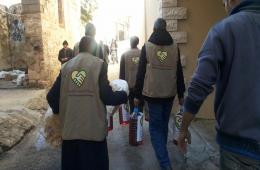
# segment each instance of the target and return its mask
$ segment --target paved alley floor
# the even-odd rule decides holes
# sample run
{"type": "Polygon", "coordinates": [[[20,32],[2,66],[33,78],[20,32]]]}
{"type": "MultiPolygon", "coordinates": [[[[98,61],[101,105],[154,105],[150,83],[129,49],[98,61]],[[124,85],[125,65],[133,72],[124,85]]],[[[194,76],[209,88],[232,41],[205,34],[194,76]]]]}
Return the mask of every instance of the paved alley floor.
{"type": "MultiPolygon", "coordinates": [[[[60,149],[54,149],[47,145],[42,134],[43,129],[39,127],[27,135],[22,142],[9,151],[1,155],[0,156],[0,170],[60,170],[60,149]]],[[[160,169],[154,154],[149,138],[148,128],[148,124],[146,121],[144,128],[144,145],[136,147],[129,146],[128,141],[128,126],[123,127],[118,124],[118,119],[115,117],[115,124],[113,131],[109,133],[108,140],[110,163],[110,170],[158,170],[160,169]]],[[[182,153],[181,155],[175,145],[171,142],[172,136],[172,130],[169,131],[168,148],[170,157],[174,170],[181,170],[185,169],[198,170],[218,170],[218,153],[217,146],[214,142],[214,134],[209,134],[206,129],[213,125],[212,121],[203,124],[201,121],[196,121],[191,129],[192,137],[192,145],[189,146],[186,163],[182,153]],[[203,133],[199,132],[201,128],[204,129],[203,133]],[[206,124],[207,128],[204,127],[206,124]]]]}
{"type": "MultiPolygon", "coordinates": [[[[190,129],[192,136],[192,144],[190,145],[186,161],[183,155],[179,152],[176,146],[172,142],[172,138],[173,134],[171,125],[172,123],[169,124],[169,129],[168,148],[171,161],[174,170],[218,170],[218,162],[219,156],[218,147],[215,141],[214,121],[210,120],[198,120],[193,122],[192,128],[190,129]]],[[[0,155],[0,170],[59,170],[61,162],[60,157],[61,150],[53,148],[47,145],[43,136],[43,129],[41,125],[39,126],[26,135],[21,142],[9,151],[0,155]]],[[[147,122],[144,123],[144,144],[140,146],[136,147],[129,146],[128,141],[128,126],[123,127],[119,125],[118,116],[115,115],[113,131],[108,134],[108,143],[110,163],[110,170],[160,170],[158,163],[151,145],[147,122]]],[[[118,79],[119,64],[115,65],[110,65],[109,70],[109,80],[118,79]]],[[[19,103],[18,98],[12,97],[12,103],[17,102],[19,103]]],[[[4,96],[11,95],[12,93],[2,91],[4,96]]],[[[5,103],[5,106],[10,107],[9,103],[5,103]]],[[[4,98],[1,102],[5,102],[4,98]]]]}

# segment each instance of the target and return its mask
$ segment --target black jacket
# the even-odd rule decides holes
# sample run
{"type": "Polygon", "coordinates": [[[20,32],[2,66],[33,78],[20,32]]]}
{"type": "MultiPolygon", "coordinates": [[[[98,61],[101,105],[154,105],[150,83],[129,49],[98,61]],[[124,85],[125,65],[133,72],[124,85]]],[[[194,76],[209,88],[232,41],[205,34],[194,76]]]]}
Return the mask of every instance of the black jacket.
{"type": "MultiPolygon", "coordinates": [[[[106,62],[104,59],[103,50],[102,51],[102,46],[99,44],[93,39],[92,49],[91,50],[91,54],[105,61],[106,62]]],[[[74,46],[73,51],[73,55],[76,56],[78,55],[79,51],[79,43],[81,42],[77,42],[74,46]]]]}
{"type": "MultiPolygon", "coordinates": [[[[147,65],[146,50],[145,45],[142,47],[140,60],[137,74],[135,87],[134,91],[135,97],[140,99],[142,96],[142,93],[144,84],[144,80],[146,72],[146,63],[147,65]]],[[[154,44],[159,45],[169,45],[173,44],[173,40],[170,34],[166,31],[155,31],[157,32],[153,32],[148,41],[154,44]]],[[[177,73],[177,88],[178,96],[179,98],[183,98],[185,90],[185,86],[183,72],[180,59],[180,52],[178,52],[178,57],[177,70],[176,75],[177,73]]],[[[175,96],[174,96],[170,98],[152,98],[145,96],[143,96],[145,99],[146,100],[150,102],[157,102],[173,100],[175,96]]]]}
{"type": "Polygon", "coordinates": [[[62,64],[66,62],[74,57],[73,50],[69,48],[65,49],[66,48],[62,48],[59,52],[58,59],[62,64]],[[61,60],[65,58],[68,58],[68,60],[64,61],[61,60]]]}
{"type": "MultiPolygon", "coordinates": [[[[126,93],[122,91],[118,91],[114,92],[109,84],[108,78],[107,75],[107,65],[105,62],[102,67],[102,68],[99,79],[99,84],[100,98],[102,101],[104,105],[119,105],[127,102],[127,95],[126,93]]],[[[55,82],[50,90],[47,95],[47,100],[54,113],[59,113],[59,107],[60,95],[61,79],[61,75],[60,73],[55,82]]]]}

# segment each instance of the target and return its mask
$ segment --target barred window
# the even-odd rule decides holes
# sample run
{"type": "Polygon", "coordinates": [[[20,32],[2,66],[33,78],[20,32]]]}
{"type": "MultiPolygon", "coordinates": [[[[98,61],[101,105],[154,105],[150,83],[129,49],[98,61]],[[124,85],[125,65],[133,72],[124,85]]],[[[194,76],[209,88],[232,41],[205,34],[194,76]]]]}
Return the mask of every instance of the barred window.
{"type": "Polygon", "coordinates": [[[59,23],[61,27],[65,27],[64,12],[64,0],[58,0],[58,11],[59,23]]]}

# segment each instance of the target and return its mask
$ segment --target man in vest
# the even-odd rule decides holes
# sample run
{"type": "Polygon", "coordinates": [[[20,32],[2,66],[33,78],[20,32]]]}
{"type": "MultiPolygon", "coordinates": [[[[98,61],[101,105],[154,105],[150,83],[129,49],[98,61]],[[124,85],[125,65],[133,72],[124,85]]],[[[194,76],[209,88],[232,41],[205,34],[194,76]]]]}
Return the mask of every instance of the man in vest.
{"type": "MultiPolygon", "coordinates": [[[[106,62],[104,59],[104,56],[102,48],[99,44],[95,41],[96,29],[94,25],[95,24],[89,23],[87,23],[85,27],[85,36],[91,37],[93,40],[93,44],[90,50],[93,55],[105,61],[106,62]]],[[[75,44],[74,47],[73,52],[74,50],[74,56],[76,56],[79,52],[79,42],[75,44]]]]}
{"type": "Polygon", "coordinates": [[[178,145],[183,152],[186,152],[187,142],[192,143],[188,132],[188,128],[192,120],[194,119],[206,97],[212,92],[215,86],[216,91],[215,95],[215,107],[214,107],[216,119],[217,141],[220,146],[220,170],[260,170],[260,107],[259,103],[260,99],[260,33],[260,0],[224,0],[224,5],[229,14],[229,16],[211,28],[200,52],[198,58],[198,63],[197,68],[192,78],[188,92],[188,95],[184,103],[184,115],[178,145]]]}
{"type": "Polygon", "coordinates": [[[168,154],[167,148],[168,126],[169,119],[173,104],[174,97],[178,94],[180,104],[182,105],[185,88],[182,67],[180,61],[180,54],[176,43],[174,43],[172,37],[166,29],[166,21],[160,17],[154,24],[154,31],[148,41],[143,47],[141,52],[141,56],[139,64],[135,89],[135,103],[137,106],[142,95],[143,95],[148,104],[149,116],[149,128],[152,144],[162,169],[172,169],[168,154]]]}
{"type": "MultiPolygon", "coordinates": [[[[137,46],[138,46],[139,42],[139,38],[135,36],[133,36],[132,38],[131,36],[130,43],[131,49],[127,51],[121,56],[120,69],[119,78],[127,81],[129,86],[130,91],[129,98],[130,112],[132,113],[134,109],[134,87],[136,80],[136,76],[138,68],[139,60],[140,60],[141,50],[139,50],[137,46]]],[[[143,109],[143,100],[139,105],[139,110],[142,111],[143,109]]]]}
{"type": "Polygon", "coordinates": [[[55,114],[59,114],[62,126],[62,170],[88,170],[109,170],[107,144],[106,140],[107,132],[106,110],[105,105],[119,105],[127,102],[127,96],[126,92],[122,91],[113,92],[107,77],[107,65],[100,59],[93,56],[90,52],[91,47],[93,44],[93,39],[89,37],[83,37],[79,44],[79,54],[64,65],[59,76],[47,96],[48,102],[55,114]]]}

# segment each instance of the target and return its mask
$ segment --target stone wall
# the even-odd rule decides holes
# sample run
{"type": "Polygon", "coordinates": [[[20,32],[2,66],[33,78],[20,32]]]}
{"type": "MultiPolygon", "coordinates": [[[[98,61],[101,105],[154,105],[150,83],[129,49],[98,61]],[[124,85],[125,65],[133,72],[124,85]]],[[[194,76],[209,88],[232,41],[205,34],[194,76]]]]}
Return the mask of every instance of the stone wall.
{"type": "Polygon", "coordinates": [[[12,5],[9,9],[9,13],[13,14],[12,15],[8,15],[9,35],[10,35],[9,39],[10,55],[9,54],[10,61],[12,68],[17,69],[22,69],[27,70],[27,62],[25,56],[24,58],[24,53],[23,49],[25,48],[25,38],[24,34],[25,28],[23,23],[21,19],[22,7],[22,5],[20,4],[15,4],[17,5],[12,5]]]}
{"type": "Polygon", "coordinates": [[[22,0],[22,6],[23,10],[22,15],[22,22],[24,23],[25,29],[25,40],[24,57],[27,60],[28,70],[29,86],[34,87],[38,87],[39,85],[38,81],[41,79],[40,74],[41,73],[40,62],[44,60],[43,52],[42,35],[41,15],[40,6],[40,1],[38,0],[22,0]]]}
{"type": "Polygon", "coordinates": [[[145,37],[146,41],[148,40],[153,31],[153,26],[155,21],[158,17],[162,17],[161,0],[145,0],[145,31],[145,37]]]}
{"type": "Polygon", "coordinates": [[[22,69],[26,70],[27,68],[26,59],[24,56],[23,50],[25,46],[25,41],[24,32],[25,28],[24,25],[21,20],[22,6],[21,4],[15,4],[17,5],[13,5],[7,9],[6,7],[0,6],[0,7],[2,11],[0,14],[0,25],[1,29],[0,36],[1,40],[0,51],[0,70],[13,68],[14,69],[22,69]],[[5,11],[5,13],[2,12],[5,11]]]}
{"type": "MultiPolygon", "coordinates": [[[[191,77],[197,64],[198,53],[207,34],[210,28],[217,22],[225,16],[225,12],[221,1],[209,0],[171,0],[161,0],[160,10],[162,14],[157,17],[163,17],[167,22],[167,29],[171,34],[173,38],[178,44],[180,48],[182,64],[184,68],[185,78],[186,83],[187,87],[191,79],[191,77]]],[[[214,118],[213,109],[213,95],[210,95],[204,104],[200,111],[199,117],[206,118],[214,118]]]]}
{"type": "Polygon", "coordinates": [[[179,44],[183,43],[187,43],[187,32],[186,32],[183,30],[178,29],[178,22],[181,20],[186,20],[187,18],[187,8],[178,6],[178,0],[162,0],[162,16],[167,22],[167,29],[171,34],[174,40],[179,44]]]}
{"type": "Polygon", "coordinates": [[[1,38],[0,45],[0,70],[5,69],[7,69],[11,67],[10,61],[8,57],[9,57],[9,40],[8,42],[9,36],[9,32],[8,23],[7,14],[3,12],[7,12],[8,11],[7,7],[0,5],[0,11],[1,9],[0,16],[0,40],[1,38]]]}
{"type": "Polygon", "coordinates": [[[58,53],[62,46],[62,41],[67,40],[72,49],[74,45],[79,40],[80,30],[79,32],[80,24],[80,15],[79,0],[65,0],[60,2],[63,2],[63,7],[61,15],[65,16],[59,16],[58,4],[57,0],[50,1],[42,0],[41,2],[41,6],[42,12],[41,10],[42,35],[44,59],[41,63],[41,69],[43,70],[40,75],[41,79],[41,84],[46,84],[50,83],[45,81],[47,80],[52,82],[56,78],[59,72],[60,68],[60,63],[58,60],[58,53]]]}
{"type": "Polygon", "coordinates": [[[79,30],[80,26],[80,9],[79,0],[22,0],[23,13],[22,18],[25,28],[25,44],[26,42],[25,56],[28,62],[28,69],[29,83],[31,87],[48,87],[54,81],[58,74],[60,69],[60,64],[58,60],[58,53],[62,46],[62,41],[67,40],[72,48],[73,48],[75,42],[79,41],[80,34],[79,30]],[[62,3],[62,9],[58,7],[60,7],[58,3],[62,3]]]}
{"type": "MultiPolygon", "coordinates": [[[[210,28],[226,16],[226,13],[222,3],[222,1],[210,0],[178,0],[178,6],[182,7],[186,7],[188,9],[187,14],[187,20],[180,20],[178,23],[178,29],[182,31],[186,31],[188,35],[187,43],[180,44],[180,48],[182,56],[186,56],[186,60],[185,75],[188,83],[190,81],[193,73],[197,65],[197,60],[199,51],[203,43],[204,39],[205,39],[210,28]]],[[[214,112],[213,108],[214,94],[211,94],[204,103],[199,112],[198,117],[205,118],[214,118],[214,112]]]]}
{"type": "MultiPolygon", "coordinates": [[[[187,32],[178,28],[178,23],[183,20],[186,20],[188,17],[188,9],[184,7],[178,6],[178,0],[146,0],[146,9],[145,7],[146,13],[146,39],[148,39],[151,34],[153,30],[153,26],[156,19],[160,17],[164,18],[167,22],[167,29],[170,33],[175,41],[179,44],[183,44],[188,42],[188,37],[187,32]]],[[[183,62],[183,67],[185,64],[185,62],[183,62]]]]}

